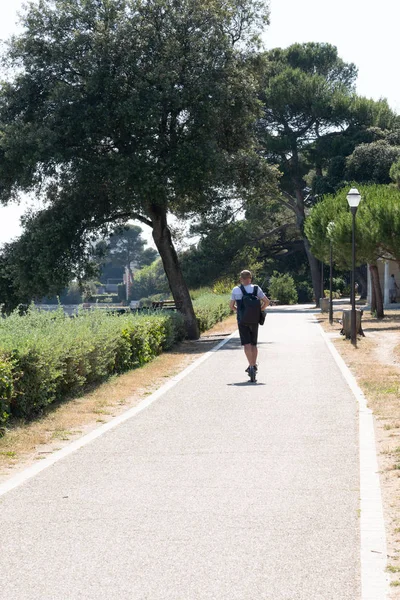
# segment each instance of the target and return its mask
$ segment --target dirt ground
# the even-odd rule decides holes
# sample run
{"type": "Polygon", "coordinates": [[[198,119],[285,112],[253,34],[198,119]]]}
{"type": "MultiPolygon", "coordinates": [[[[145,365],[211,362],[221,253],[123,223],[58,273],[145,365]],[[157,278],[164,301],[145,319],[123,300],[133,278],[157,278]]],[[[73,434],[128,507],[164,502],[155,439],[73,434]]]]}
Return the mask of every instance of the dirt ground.
{"type": "Polygon", "coordinates": [[[237,328],[236,316],[233,315],[203,334],[198,341],[183,341],[173,351],[165,353],[143,367],[111,378],[101,385],[95,387],[80,397],[54,405],[42,418],[31,423],[13,423],[4,437],[0,439],[0,483],[36,461],[42,459],[76,439],[86,434],[120,414],[133,407],[164,384],[169,379],[187,367],[198,357],[212,348],[237,328]]]}
{"type": "Polygon", "coordinates": [[[359,338],[357,349],[353,348],[349,340],[345,340],[340,334],[341,324],[341,311],[335,312],[333,326],[329,325],[327,315],[322,315],[319,319],[324,328],[331,336],[334,344],[355,376],[368,401],[368,405],[374,411],[377,449],[385,517],[388,552],[388,570],[391,579],[390,596],[391,600],[400,600],[400,311],[387,310],[384,320],[378,320],[365,311],[362,320],[365,337],[359,338]]]}

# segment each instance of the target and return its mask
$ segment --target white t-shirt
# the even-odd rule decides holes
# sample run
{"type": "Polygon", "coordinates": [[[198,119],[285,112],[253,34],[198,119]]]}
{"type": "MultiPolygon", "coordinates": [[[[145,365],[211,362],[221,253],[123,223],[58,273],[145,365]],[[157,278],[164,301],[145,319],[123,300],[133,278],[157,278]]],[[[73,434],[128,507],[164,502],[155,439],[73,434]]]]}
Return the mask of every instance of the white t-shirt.
{"type": "MultiPolygon", "coordinates": [[[[233,288],[232,292],[231,299],[237,301],[242,299],[243,295],[242,290],[241,292],[240,286],[237,286],[233,288]]],[[[252,294],[255,286],[254,284],[250,284],[245,286],[244,287],[247,293],[252,294]]],[[[258,286],[257,297],[261,299],[265,297],[265,295],[260,286],[258,286]]]]}

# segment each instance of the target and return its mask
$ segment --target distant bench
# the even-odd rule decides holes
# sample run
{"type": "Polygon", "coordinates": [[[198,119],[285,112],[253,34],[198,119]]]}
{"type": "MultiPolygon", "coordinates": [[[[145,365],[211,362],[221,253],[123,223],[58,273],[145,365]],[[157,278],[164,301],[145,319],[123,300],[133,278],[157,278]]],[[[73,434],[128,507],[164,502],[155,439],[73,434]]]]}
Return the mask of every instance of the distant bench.
{"type": "Polygon", "coordinates": [[[181,302],[177,303],[173,300],[165,300],[163,301],[153,301],[152,304],[152,308],[156,310],[156,309],[169,310],[178,310],[181,308],[182,304],[181,302]]]}

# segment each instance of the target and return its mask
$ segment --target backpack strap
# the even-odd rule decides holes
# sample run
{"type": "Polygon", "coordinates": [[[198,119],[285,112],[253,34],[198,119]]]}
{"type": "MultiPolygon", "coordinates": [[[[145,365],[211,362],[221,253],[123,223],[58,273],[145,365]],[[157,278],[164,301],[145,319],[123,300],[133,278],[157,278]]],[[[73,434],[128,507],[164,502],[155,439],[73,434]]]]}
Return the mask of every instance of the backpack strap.
{"type": "Polygon", "coordinates": [[[250,294],[246,291],[242,283],[240,286],[240,290],[241,289],[243,295],[246,296],[253,296],[257,297],[258,293],[258,286],[256,285],[254,285],[254,288],[252,293],[250,294]]]}

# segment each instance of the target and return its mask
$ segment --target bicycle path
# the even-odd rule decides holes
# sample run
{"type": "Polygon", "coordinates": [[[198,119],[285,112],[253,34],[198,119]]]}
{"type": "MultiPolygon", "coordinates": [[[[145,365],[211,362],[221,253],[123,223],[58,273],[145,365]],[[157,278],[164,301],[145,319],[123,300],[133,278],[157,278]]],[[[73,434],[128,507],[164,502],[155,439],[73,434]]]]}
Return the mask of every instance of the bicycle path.
{"type": "Polygon", "coordinates": [[[304,312],[283,313],[271,311],[260,333],[258,384],[246,383],[245,360],[237,338],[231,340],[144,411],[50,467],[0,498],[1,571],[0,598],[15,600],[356,600],[360,597],[360,578],[358,420],[356,401],[336,365],[311,315],[304,312]]]}

